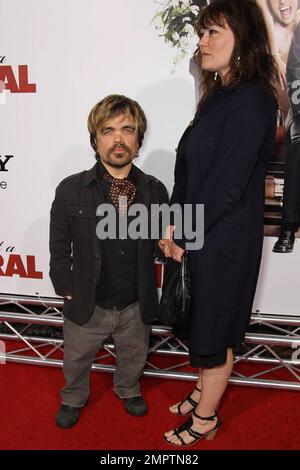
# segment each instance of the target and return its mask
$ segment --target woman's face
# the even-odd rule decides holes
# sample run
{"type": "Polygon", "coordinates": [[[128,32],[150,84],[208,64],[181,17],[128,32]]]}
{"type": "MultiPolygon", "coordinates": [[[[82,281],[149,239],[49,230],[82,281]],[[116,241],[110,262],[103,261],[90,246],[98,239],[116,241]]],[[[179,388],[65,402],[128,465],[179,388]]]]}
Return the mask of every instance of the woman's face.
{"type": "Polygon", "coordinates": [[[198,46],[199,46],[201,53],[201,68],[206,71],[217,72],[223,79],[230,69],[230,63],[235,44],[235,39],[233,33],[226,21],[223,27],[213,24],[207,29],[201,29],[198,46]]]}

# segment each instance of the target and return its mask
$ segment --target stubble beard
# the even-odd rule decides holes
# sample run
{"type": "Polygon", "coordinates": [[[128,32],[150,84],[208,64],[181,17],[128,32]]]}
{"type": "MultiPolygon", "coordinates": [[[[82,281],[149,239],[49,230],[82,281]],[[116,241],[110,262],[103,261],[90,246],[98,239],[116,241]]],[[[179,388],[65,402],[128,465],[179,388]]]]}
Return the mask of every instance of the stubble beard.
{"type": "Polygon", "coordinates": [[[121,144],[122,145],[114,145],[107,153],[105,157],[104,162],[110,166],[116,168],[122,168],[128,166],[132,161],[134,157],[132,154],[131,150],[125,145],[121,144]],[[123,148],[123,152],[119,156],[115,156],[114,158],[111,157],[115,150],[115,149],[119,147],[123,148]]]}

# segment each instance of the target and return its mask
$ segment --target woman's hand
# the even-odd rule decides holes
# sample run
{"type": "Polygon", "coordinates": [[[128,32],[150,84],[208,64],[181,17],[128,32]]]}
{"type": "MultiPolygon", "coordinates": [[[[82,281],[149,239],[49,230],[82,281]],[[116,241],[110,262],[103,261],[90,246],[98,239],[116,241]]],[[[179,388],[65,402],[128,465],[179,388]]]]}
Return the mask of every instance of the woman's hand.
{"type": "Polygon", "coordinates": [[[185,250],[180,247],[173,242],[170,243],[172,243],[171,248],[171,257],[178,262],[182,262],[182,257],[185,251],[185,250]]]}
{"type": "Polygon", "coordinates": [[[175,230],[175,226],[168,226],[166,232],[165,238],[159,241],[159,246],[162,251],[166,257],[168,257],[172,258],[177,261],[180,262],[182,261],[182,257],[185,251],[185,250],[180,247],[173,242],[173,234],[175,230]]]}

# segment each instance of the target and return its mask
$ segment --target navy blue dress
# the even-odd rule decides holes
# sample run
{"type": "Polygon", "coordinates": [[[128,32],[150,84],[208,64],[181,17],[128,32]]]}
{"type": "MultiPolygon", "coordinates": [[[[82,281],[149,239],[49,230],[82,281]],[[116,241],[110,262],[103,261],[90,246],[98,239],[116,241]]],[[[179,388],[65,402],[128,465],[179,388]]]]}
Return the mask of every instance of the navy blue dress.
{"type": "Polygon", "coordinates": [[[226,360],[226,351],[228,347],[239,347],[243,341],[250,317],[257,282],[262,251],[264,223],[264,209],[265,199],[264,192],[267,161],[271,155],[276,132],[277,106],[271,93],[260,85],[250,83],[214,91],[210,96],[201,110],[197,112],[193,122],[184,133],[178,147],[175,169],[175,183],[170,203],[205,204],[205,220],[204,227],[205,237],[203,249],[189,252],[192,275],[192,322],[189,341],[191,365],[201,367],[211,367],[223,364],[226,360]]]}

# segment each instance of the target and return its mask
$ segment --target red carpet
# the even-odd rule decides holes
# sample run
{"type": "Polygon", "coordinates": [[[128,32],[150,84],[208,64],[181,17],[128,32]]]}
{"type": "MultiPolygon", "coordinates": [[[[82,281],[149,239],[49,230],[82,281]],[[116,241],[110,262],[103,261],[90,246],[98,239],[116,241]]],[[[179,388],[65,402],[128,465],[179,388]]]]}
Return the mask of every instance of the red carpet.
{"type": "MultiPolygon", "coordinates": [[[[30,366],[9,364],[0,366],[0,415],[1,419],[0,436],[0,449],[83,449],[112,450],[135,449],[158,450],[165,449],[171,452],[176,448],[167,445],[163,438],[163,432],[181,423],[185,419],[170,415],[168,405],[185,396],[192,387],[191,383],[173,380],[142,378],[143,393],[149,405],[149,413],[144,417],[138,418],[132,417],[124,411],[122,402],[115,397],[112,391],[112,374],[92,373],[92,392],[88,406],[83,412],[79,422],[73,429],[63,430],[56,427],[54,419],[59,403],[59,390],[63,383],[62,370],[30,366]]],[[[300,422],[299,392],[230,386],[219,410],[223,424],[214,441],[201,441],[190,449],[199,450],[230,450],[275,449],[279,450],[300,448],[299,422],[300,422]]]]}

